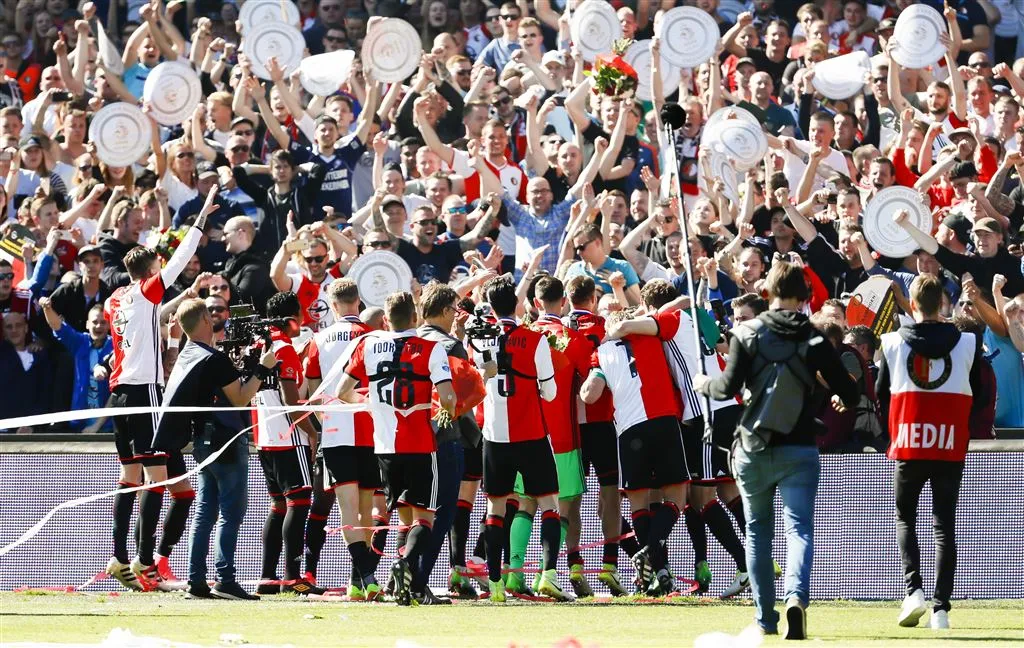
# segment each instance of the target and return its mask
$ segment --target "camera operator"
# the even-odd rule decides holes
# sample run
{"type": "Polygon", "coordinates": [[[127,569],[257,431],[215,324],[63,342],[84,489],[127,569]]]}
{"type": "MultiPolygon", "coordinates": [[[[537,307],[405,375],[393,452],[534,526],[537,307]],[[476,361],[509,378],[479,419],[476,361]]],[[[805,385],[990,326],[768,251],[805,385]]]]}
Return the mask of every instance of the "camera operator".
{"type": "Polygon", "coordinates": [[[786,582],[787,639],[804,639],[813,549],[813,512],[820,472],[816,435],[818,424],[813,417],[817,372],[848,409],[857,406],[858,392],[834,349],[811,324],[801,310],[811,296],[800,266],[777,260],[766,278],[771,310],[734,328],[726,366],[721,375],[712,380],[702,373],[694,376],[693,389],[718,400],[734,397],[743,389],[750,393],[738,427],[731,462],[747,515],[747,560],[756,609],[756,632],[776,635],[778,622],[771,552],[774,523],[773,503],[776,490],[780,491],[787,520],[791,526],[786,582]]]}
{"type": "MultiPolygon", "coordinates": [[[[248,457],[248,437],[242,434],[229,443],[222,455],[198,474],[197,507],[189,534],[189,596],[193,598],[216,598],[242,600],[259,600],[247,592],[235,580],[234,556],[239,530],[247,507],[248,457]],[[207,557],[214,525],[220,512],[216,545],[217,582],[211,590],[207,583],[207,557]]],[[[178,307],[176,317],[188,340],[181,349],[167,384],[164,401],[165,406],[208,407],[219,405],[243,406],[249,403],[261,386],[262,379],[276,364],[275,354],[269,350],[263,353],[259,363],[264,370],[244,381],[228,356],[213,346],[215,324],[204,301],[190,298],[178,307]]],[[[203,462],[247,425],[240,412],[163,413],[154,440],[154,448],[170,453],[179,453],[192,439],[197,463],[203,462]]]]}

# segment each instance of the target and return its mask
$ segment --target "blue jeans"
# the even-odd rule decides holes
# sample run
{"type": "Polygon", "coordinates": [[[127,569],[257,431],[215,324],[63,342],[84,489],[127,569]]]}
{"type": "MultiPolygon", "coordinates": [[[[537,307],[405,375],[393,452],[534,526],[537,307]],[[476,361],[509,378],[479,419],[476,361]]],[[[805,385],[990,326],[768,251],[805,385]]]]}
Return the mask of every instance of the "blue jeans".
{"type": "Polygon", "coordinates": [[[460,486],[464,468],[464,457],[462,443],[456,439],[452,441],[439,443],[437,452],[438,487],[437,506],[432,529],[431,542],[421,559],[421,568],[424,579],[428,581],[435,563],[440,553],[454,520],[460,486]]]}
{"type": "MultiPolygon", "coordinates": [[[[206,584],[207,560],[212,532],[216,522],[215,559],[218,581],[226,584],[235,580],[234,556],[240,528],[247,509],[248,500],[247,491],[249,466],[248,435],[242,435],[232,443],[223,455],[199,473],[196,497],[196,506],[189,536],[189,582],[193,584],[206,584]]],[[[209,436],[196,435],[193,454],[197,463],[206,460],[217,448],[211,447],[209,436]]]]}
{"type": "Polygon", "coordinates": [[[772,558],[774,530],[774,499],[777,488],[781,495],[785,520],[787,550],[784,601],[796,596],[805,608],[809,602],[809,586],[813,557],[814,506],[820,475],[819,453],[815,446],[776,446],[757,453],[747,453],[737,443],[732,457],[733,471],[742,499],[747,522],[746,555],[756,612],[756,621],[765,630],[773,632],[777,630],[779,615],[775,608],[775,589],[772,558]]]}

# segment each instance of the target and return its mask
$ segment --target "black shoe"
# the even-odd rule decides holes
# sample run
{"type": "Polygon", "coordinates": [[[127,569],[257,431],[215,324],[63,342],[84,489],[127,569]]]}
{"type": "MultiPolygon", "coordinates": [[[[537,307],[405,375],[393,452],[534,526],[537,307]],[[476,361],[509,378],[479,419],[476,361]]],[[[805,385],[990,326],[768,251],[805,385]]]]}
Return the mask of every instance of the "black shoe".
{"type": "Polygon", "coordinates": [[[302,596],[317,595],[321,595],[325,594],[325,590],[314,585],[303,579],[298,579],[294,581],[285,581],[280,586],[280,593],[284,594],[287,593],[296,594],[302,596]]]}
{"type": "Polygon", "coordinates": [[[787,640],[804,640],[807,638],[806,625],[806,612],[800,603],[792,602],[787,605],[786,611],[787,627],[785,638],[787,640]]]}
{"type": "Polygon", "coordinates": [[[674,579],[669,573],[667,569],[662,569],[657,573],[656,577],[652,579],[647,591],[647,595],[653,597],[658,597],[667,596],[673,593],[674,589],[674,579]]]}
{"type": "Polygon", "coordinates": [[[452,603],[451,598],[439,598],[428,586],[423,593],[414,593],[413,598],[421,605],[451,605],[452,603]]]}
{"type": "Polygon", "coordinates": [[[211,589],[206,582],[202,583],[189,583],[189,584],[186,590],[186,598],[191,599],[210,599],[214,597],[211,589]]]}
{"type": "Polygon", "coordinates": [[[258,585],[256,590],[256,594],[261,595],[274,595],[280,593],[281,587],[275,576],[273,579],[262,579],[258,585]]]}
{"type": "Polygon", "coordinates": [[[408,565],[405,560],[400,558],[391,566],[391,575],[394,582],[394,595],[397,603],[401,606],[407,606],[411,604],[411,594],[410,590],[412,575],[408,565]]]}
{"type": "Polygon", "coordinates": [[[212,597],[220,599],[251,601],[256,601],[261,600],[259,596],[247,592],[236,582],[232,581],[227,583],[221,582],[216,583],[212,590],[212,597]]]}

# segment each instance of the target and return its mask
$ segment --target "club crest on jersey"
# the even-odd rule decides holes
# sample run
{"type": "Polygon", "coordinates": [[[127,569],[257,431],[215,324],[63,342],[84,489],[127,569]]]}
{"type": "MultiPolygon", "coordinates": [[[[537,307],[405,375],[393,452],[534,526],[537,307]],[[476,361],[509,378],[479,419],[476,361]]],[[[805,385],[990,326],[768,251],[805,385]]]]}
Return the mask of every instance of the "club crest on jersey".
{"type": "Polygon", "coordinates": [[[322,299],[318,299],[309,305],[307,311],[313,320],[318,321],[323,318],[324,314],[328,311],[328,306],[322,299]]]}
{"type": "Polygon", "coordinates": [[[111,323],[115,331],[119,335],[123,335],[127,322],[127,318],[123,311],[117,310],[111,323]]]}
{"type": "Polygon", "coordinates": [[[952,372],[953,364],[949,353],[941,358],[930,358],[911,350],[907,358],[907,373],[912,382],[919,388],[925,390],[934,390],[946,383],[952,372]]]}

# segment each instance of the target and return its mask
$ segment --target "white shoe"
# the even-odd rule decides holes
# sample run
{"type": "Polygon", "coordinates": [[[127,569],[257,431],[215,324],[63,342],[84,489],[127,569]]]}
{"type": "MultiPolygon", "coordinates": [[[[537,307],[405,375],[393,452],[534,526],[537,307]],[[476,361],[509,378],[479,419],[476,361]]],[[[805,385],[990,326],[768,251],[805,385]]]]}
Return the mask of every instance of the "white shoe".
{"type": "Polygon", "coordinates": [[[114,578],[126,588],[133,591],[143,591],[143,587],[132,570],[130,564],[121,563],[116,557],[112,557],[108,563],[106,569],[106,573],[114,578]]]}
{"type": "Polygon", "coordinates": [[[734,580],[726,590],[721,594],[720,598],[725,599],[731,598],[736,596],[748,589],[750,585],[748,573],[746,572],[737,571],[734,580]]]}
{"type": "Polygon", "coordinates": [[[898,624],[902,627],[914,627],[918,625],[920,618],[924,615],[927,610],[927,602],[924,594],[922,590],[918,588],[904,599],[902,606],[901,612],[898,618],[898,624]]]}
{"type": "Polygon", "coordinates": [[[140,558],[135,557],[131,564],[131,570],[134,574],[141,585],[143,590],[147,592],[159,590],[162,579],[155,563],[151,565],[146,565],[141,562],[140,558]]]}
{"type": "Polygon", "coordinates": [[[946,630],[950,629],[948,614],[948,612],[944,610],[933,611],[933,612],[930,618],[930,627],[934,630],[946,630]]]}

